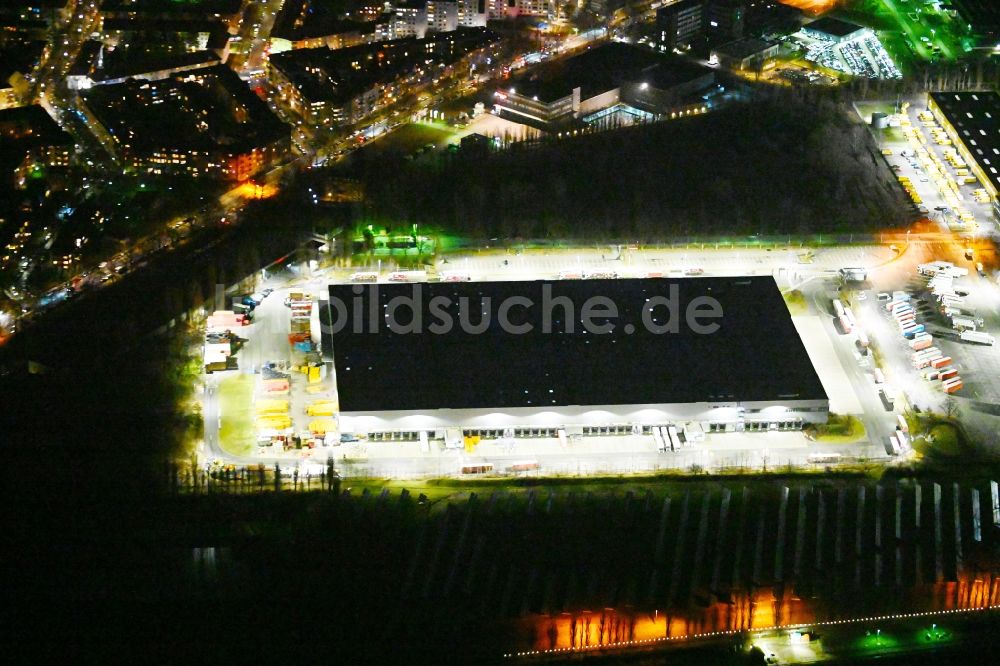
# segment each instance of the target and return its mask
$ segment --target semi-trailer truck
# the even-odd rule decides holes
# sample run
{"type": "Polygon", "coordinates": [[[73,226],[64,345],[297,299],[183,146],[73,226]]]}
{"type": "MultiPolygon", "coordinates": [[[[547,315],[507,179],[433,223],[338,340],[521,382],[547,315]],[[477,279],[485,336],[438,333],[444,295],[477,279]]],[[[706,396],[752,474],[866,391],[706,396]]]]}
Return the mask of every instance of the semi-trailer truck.
{"type": "Polygon", "coordinates": [[[993,345],[995,342],[993,336],[981,331],[975,331],[967,330],[960,333],[960,339],[967,342],[986,345],[993,345]]]}

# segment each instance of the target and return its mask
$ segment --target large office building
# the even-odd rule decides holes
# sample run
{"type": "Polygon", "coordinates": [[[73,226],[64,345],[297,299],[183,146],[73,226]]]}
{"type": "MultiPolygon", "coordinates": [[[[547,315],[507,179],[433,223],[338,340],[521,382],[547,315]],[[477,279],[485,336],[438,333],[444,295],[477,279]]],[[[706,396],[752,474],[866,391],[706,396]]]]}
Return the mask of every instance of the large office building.
{"type": "Polygon", "coordinates": [[[927,106],[946,131],[960,154],[992,198],[995,211],[1000,214],[998,195],[1000,191],[1000,94],[995,91],[977,91],[973,92],[947,92],[929,93],[927,106]]]}
{"type": "Polygon", "coordinates": [[[688,46],[697,41],[706,38],[714,43],[738,39],[743,36],[745,19],[747,8],[747,0],[668,0],[657,11],[655,41],[661,51],[670,51],[688,46]]]}
{"type": "Polygon", "coordinates": [[[705,0],[677,0],[658,9],[656,15],[656,42],[661,51],[671,51],[682,46],[690,44],[695,38],[704,35],[705,0]]]}
{"type": "Polygon", "coordinates": [[[712,86],[715,80],[713,69],[647,49],[618,42],[610,42],[575,56],[531,70],[504,83],[494,94],[494,106],[503,116],[547,130],[618,104],[627,104],[651,113],[667,113],[686,104],[689,97],[712,86]]]}
{"type": "Polygon", "coordinates": [[[651,427],[672,425],[707,432],[786,430],[828,421],[829,400],[772,277],[682,278],[678,279],[602,279],[506,282],[454,282],[329,286],[327,343],[332,349],[340,408],[340,430],[377,439],[538,437],[649,432],[651,427]],[[603,309],[593,317],[598,302],[603,309]]]}

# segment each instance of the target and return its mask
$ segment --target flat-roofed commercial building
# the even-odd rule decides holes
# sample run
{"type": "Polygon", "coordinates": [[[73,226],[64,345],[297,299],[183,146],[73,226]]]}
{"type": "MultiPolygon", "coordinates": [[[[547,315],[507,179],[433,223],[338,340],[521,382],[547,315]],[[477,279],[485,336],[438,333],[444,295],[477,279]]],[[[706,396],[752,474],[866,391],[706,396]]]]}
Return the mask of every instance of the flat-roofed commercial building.
{"type": "Polygon", "coordinates": [[[620,103],[628,104],[652,113],[666,113],[684,104],[685,98],[712,86],[715,81],[714,71],[707,67],[648,49],[612,41],[578,55],[538,67],[505,83],[494,92],[494,107],[514,121],[527,121],[543,129],[585,116],[620,103]]]}
{"type": "Polygon", "coordinates": [[[723,67],[735,71],[752,71],[759,67],[764,67],[766,63],[776,57],[780,50],[780,43],[753,38],[745,38],[739,40],[720,45],[712,50],[710,62],[714,60],[723,67]]]}
{"type": "Polygon", "coordinates": [[[711,432],[792,429],[828,421],[829,400],[772,277],[615,279],[355,285],[330,285],[326,341],[333,353],[342,431],[380,438],[445,437],[445,431],[489,437],[548,436],[595,433],[613,426],[616,432],[643,432],[656,425],[694,425],[711,432]],[[598,303],[612,303],[618,316],[587,316],[598,303]],[[718,306],[719,317],[690,319],[690,312],[718,306]]]}
{"type": "Polygon", "coordinates": [[[973,92],[937,92],[928,94],[928,108],[939,121],[963,158],[992,198],[995,211],[1000,215],[1000,207],[997,200],[1000,189],[1000,94],[995,91],[977,91],[973,92]]]}
{"type": "Polygon", "coordinates": [[[867,28],[856,24],[831,17],[823,17],[802,26],[802,32],[810,37],[836,43],[848,42],[862,37],[866,34],[867,28]]]}

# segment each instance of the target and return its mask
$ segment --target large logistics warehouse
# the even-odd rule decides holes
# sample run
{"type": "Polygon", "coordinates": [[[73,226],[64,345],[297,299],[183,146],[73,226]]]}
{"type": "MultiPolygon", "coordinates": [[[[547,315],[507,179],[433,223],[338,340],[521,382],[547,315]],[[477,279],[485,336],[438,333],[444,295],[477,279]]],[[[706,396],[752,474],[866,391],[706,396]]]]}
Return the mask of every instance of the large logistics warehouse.
{"type": "Polygon", "coordinates": [[[340,431],[382,439],[454,439],[463,435],[489,438],[641,433],[656,425],[694,426],[702,432],[790,429],[828,421],[829,401],[772,277],[613,279],[353,285],[331,285],[328,317],[340,407],[340,431]]]}
{"type": "Polygon", "coordinates": [[[953,142],[961,156],[971,168],[972,172],[990,195],[995,209],[999,215],[998,193],[1000,189],[1000,93],[993,91],[973,91],[969,92],[933,92],[928,94],[928,108],[938,120],[953,142]]]}

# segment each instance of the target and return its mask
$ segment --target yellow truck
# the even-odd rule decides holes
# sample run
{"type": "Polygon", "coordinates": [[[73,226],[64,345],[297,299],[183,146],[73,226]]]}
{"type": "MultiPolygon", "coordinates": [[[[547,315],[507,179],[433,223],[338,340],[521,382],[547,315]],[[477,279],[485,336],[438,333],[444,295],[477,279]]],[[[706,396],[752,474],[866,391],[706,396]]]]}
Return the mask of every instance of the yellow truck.
{"type": "Polygon", "coordinates": [[[283,430],[291,427],[291,419],[286,415],[279,415],[275,414],[273,415],[258,416],[255,423],[258,430],[283,430]]]}
{"type": "Polygon", "coordinates": [[[289,405],[287,400],[269,399],[261,399],[256,402],[255,408],[258,415],[279,414],[287,413],[289,405]]]}
{"type": "Polygon", "coordinates": [[[321,418],[310,421],[309,426],[309,432],[316,434],[325,434],[325,433],[337,430],[336,420],[328,418],[321,418]]]}
{"type": "Polygon", "coordinates": [[[317,401],[307,406],[306,413],[310,416],[333,416],[336,412],[336,404],[331,400],[323,400],[321,401],[317,401]]]}

